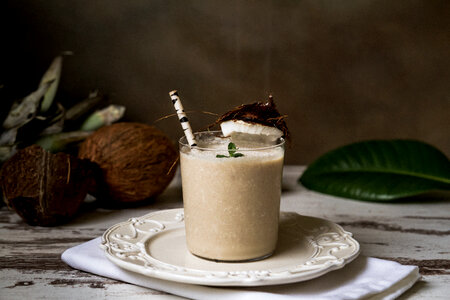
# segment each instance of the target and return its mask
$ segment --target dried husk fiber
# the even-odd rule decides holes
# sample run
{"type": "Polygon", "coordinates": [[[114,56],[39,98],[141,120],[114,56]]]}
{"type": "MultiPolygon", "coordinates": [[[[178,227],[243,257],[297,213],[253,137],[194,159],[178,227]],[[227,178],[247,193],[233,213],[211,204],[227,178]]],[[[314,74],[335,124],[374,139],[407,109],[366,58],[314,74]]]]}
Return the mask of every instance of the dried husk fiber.
{"type": "Polygon", "coordinates": [[[281,115],[277,109],[274,101],[272,95],[269,96],[269,101],[265,102],[257,102],[249,104],[244,104],[237,107],[219,117],[215,122],[207,128],[211,128],[223,122],[231,120],[241,120],[249,123],[258,124],[274,127],[282,131],[283,132],[283,136],[286,140],[290,141],[290,134],[287,125],[285,121],[286,115],[281,115]]]}
{"type": "Polygon", "coordinates": [[[177,161],[178,151],[168,137],[156,127],[140,123],[122,122],[101,128],[85,140],[81,145],[79,151],[79,157],[88,159],[100,166],[103,175],[98,179],[97,189],[95,196],[104,203],[112,206],[123,203],[134,203],[153,198],[162,193],[173,178],[176,168],[172,166],[177,161]]]}
{"type": "Polygon", "coordinates": [[[13,209],[30,225],[51,226],[66,222],[77,212],[87,193],[92,183],[92,163],[64,153],[51,154],[37,145],[32,145],[19,151],[4,163],[0,172],[0,181],[5,201],[8,206],[13,209]]]}

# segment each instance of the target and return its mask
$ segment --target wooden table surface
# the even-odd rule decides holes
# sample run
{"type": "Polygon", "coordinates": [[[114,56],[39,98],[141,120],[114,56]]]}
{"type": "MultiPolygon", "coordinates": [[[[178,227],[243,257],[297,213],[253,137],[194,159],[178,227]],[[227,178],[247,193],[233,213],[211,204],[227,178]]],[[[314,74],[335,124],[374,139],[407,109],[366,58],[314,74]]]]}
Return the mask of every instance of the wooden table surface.
{"type": "MultiPolygon", "coordinates": [[[[140,207],[116,210],[97,208],[93,203],[84,205],[81,213],[74,219],[65,225],[56,227],[33,227],[26,224],[13,212],[4,207],[0,209],[0,299],[96,299],[100,298],[117,299],[180,299],[179,297],[97,276],[72,269],[61,261],[60,255],[66,249],[102,235],[107,228],[116,223],[157,210],[182,207],[180,180],[178,174],[167,190],[154,203],[140,207]]],[[[285,211],[294,211],[302,214],[326,218],[340,224],[347,230],[352,232],[361,245],[363,255],[376,257],[419,266],[422,279],[403,295],[400,299],[450,299],[450,199],[424,199],[395,204],[369,203],[332,197],[309,191],[295,182],[304,168],[299,166],[287,166],[284,173],[281,209],[285,211]]]]}

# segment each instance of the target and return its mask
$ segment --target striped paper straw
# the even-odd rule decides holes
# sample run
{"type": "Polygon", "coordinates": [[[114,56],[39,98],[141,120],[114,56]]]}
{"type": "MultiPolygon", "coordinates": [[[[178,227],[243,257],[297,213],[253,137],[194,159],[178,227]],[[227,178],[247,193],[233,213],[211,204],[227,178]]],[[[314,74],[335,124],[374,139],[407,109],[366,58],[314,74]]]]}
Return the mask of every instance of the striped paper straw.
{"type": "Polygon", "coordinates": [[[188,119],[185,113],[177,91],[178,90],[174,90],[169,93],[169,94],[179,119],[179,121],[181,125],[188,142],[191,148],[197,146],[196,140],[195,139],[188,119]]]}

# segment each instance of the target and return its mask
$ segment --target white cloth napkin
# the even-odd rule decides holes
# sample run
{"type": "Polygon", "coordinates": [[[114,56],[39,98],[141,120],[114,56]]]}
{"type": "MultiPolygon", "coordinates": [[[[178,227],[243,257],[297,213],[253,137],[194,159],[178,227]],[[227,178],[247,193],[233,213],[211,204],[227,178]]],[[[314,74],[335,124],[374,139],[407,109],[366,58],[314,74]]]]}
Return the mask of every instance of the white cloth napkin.
{"type": "Polygon", "coordinates": [[[62,254],[62,260],[73,268],[102,276],[184,297],[195,299],[214,299],[218,300],[239,299],[329,299],[337,300],[342,299],[360,299],[366,297],[370,299],[395,299],[414,284],[420,277],[417,266],[406,266],[390,261],[361,256],[342,269],[331,272],[321,277],[303,282],[283,285],[242,288],[219,288],[179,283],[152,278],[120,268],[108,260],[100,248],[101,238],[97,238],[67,250],[62,254]]]}

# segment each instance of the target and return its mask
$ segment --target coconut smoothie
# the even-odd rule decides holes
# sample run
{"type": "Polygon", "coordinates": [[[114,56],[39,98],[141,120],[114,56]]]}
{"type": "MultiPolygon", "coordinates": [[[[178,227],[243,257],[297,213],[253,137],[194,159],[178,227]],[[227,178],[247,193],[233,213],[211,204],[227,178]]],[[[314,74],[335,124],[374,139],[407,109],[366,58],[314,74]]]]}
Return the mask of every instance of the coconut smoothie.
{"type": "Polygon", "coordinates": [[[282,174],[284,155],[284,140],[280,138],[275,142],[265,143],[260,141],[243,144],[237,143],[230,144],[233,140],[222,136],[221,132],[205,132],[196,134],[197,147],[191,148],[182,137],[180,141],[180,157],[187,246],[191,253],[204,258],[225,261],[239,261],[259,259],[269,256],[274,251],[277,242],[282,174]],[[237,148],[230,150],[230,145],[237,148]]]}

